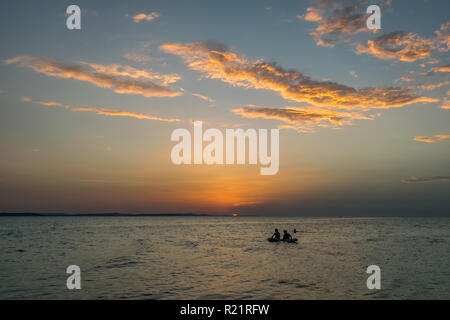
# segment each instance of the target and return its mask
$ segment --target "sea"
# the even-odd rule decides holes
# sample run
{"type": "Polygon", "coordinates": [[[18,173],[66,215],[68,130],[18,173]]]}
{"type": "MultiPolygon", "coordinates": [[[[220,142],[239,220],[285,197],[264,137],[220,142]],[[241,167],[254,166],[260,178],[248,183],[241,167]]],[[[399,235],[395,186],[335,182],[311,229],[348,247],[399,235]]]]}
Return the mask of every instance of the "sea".
{"type": "Polygon", "coordinates": [[[221,217],[203,216],[181,217],[84,217],[0,217],[0,299],[266,299],[296,300],[301,299],[450,299],[450,218],[309,218],[265,217],[221,217]],[[267,240],[276,229],[285,230],[298,239],[297,243],[274,243],[267,240]],[[80,267],[81,289],[67,289],[67,279],[72,275],[66,271],[71,264],[80,267]],[[379,266],[380,289],[369,289],[367,268],[372,265],[379,266]]]}

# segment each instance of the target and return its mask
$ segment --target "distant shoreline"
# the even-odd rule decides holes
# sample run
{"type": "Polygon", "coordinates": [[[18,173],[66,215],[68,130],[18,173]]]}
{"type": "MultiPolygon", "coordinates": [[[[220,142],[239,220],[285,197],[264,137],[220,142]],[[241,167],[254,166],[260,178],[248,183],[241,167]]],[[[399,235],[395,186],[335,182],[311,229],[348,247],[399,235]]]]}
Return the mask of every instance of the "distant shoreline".
{"type": "Polygon", "coordinates": [[[191,217],[212,216],[207,214],[185,213],[145,213],[141,214],[111,213],[88,213],[84,214],[80,213],[76,213],[72,214],[68,213],[0,213],[0,217],[123,217],[121,216],[128,217],[187,217],[191,217]]]}

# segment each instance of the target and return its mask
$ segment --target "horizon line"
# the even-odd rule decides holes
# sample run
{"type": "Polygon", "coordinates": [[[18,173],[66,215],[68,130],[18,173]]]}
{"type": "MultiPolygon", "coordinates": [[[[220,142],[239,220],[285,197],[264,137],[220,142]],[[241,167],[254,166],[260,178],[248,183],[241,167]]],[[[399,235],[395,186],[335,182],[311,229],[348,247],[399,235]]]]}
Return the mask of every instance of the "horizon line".
{"type": "Polygon", "coordinates": [[[234,218],[243,217],[267,217],[290,218],[450,218],[449,216],[441,215],[377,215],[367,216],[345,215],[270,215],[250,215],[240,214],[236,215],[230,214],[222,214],[190,213],[123,213],[119,212],[93,213],[66,213],[62,212],[56,213],[30,212],[0,212],[0,217],[230,217],[234,218]]]}

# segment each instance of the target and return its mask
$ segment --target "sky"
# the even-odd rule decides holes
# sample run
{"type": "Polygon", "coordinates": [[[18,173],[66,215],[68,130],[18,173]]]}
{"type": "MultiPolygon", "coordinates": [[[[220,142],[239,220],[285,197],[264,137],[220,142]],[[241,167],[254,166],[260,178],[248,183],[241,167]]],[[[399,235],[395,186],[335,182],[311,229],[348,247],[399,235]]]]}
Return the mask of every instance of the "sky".
{"type": "Polygon", "coordinates": [[[10,1],[3,3],[0,18],[0,212],[92,213],[107,212],[140,213],[186,213],[293,216],[450,216],[450,89],[449,84],[450,2],[443,0],[412,1],[402,0],[282,1],[242,0],[238,1],[32,1],[10,1]],[[193,130],[192,121],[203,121],[204,128],[280,129],[279,172],[265,177],[256,165],[174,165],[171,160],[171,133],[178,128],[193,130]],[[66,9],[71,3],[81,7],[81,30],[68,30],[66,9]],[[381,30],[368,30],[366,8],[374,3],[381,8],[381,30]]]}

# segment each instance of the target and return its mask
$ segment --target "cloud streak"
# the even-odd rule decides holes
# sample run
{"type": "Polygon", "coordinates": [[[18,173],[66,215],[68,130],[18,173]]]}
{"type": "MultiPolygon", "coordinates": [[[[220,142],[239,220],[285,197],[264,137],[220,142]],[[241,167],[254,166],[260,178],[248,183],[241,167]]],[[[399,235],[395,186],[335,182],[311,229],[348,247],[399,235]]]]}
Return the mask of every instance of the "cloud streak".
{"type": "Polygon", "coordinates": [[[44,106],[53,107],[59,107],[70,110],[76,112],[92,112],[98,114],[96,115],[112,116],[129,117],[138,119],[153,120],[167,122],[180,122],[180,119],[172,118],[164,118],[145,114],[126,111],[104,108],[88,106],[72,106],[70,105],[52,101],[35,101],[28,97],[23,97],[24,102],[29,102],[44,106]]]}
{"type": "Polygon", "coordinates": [[[437,73],[446,73],[450,72],[450,64],[449,64],[441,66],[432,68],[430,71],[426,72],[421,72],[421,74],[428,77],[429,76],[435,75],[437,73]]]}
{"type": "Polygon", "coordinates": [[[243,107],[232,109],[232,112],[246,118],[261,118],[278,120],[288,124],[286,125],[281,125],[280,128],[292,129],[301,132],[309,132],[314,131],[314,127],[332,127],[336,128],[340,126],[352,124],[355,119],[363,119],[368,120],[373,118],[372,116],[368,116],[358,112],[342,112],[334,110],[321,109],[308,107],[295,107],[273,108],[254,106],[246,106],[243,107]]]}
{"type": "Polygon", "coordinates": [[[251,61],[228,50],[224,45],[208,42],[186,43],[188,44],[170,43],[161,45],[160,49],[165,52],[179,56],[183,59],[190,69],[205,73],[207,78],[217,79],[235,86],[249,88],[270,90],[278,93],[285,99],[300,102],[307,102],[312,105],[332,108],[359,109],[363,110],[378,109],[385,109],[395,107],[399,107],[418,102],[435,102],[439,100],[413,94],[410,88],[390,87],[372,87],[359,89],[329,81],[317,81],[295,70],[287,70],[275,63],[271,63],[261,60],[251,61]]]}
{"type": "Polygon", "coordinates": [[[27,67],[39,73],[52,77],[68,79],[73,79],[93,84],[99,87],[110,89],[119,94],[127,94],[140,95],[146,97],[175,97],[182,94],[178,92],[167,86],[167,84],[172,83],[179,79],[179,76],[173,75],[162,75],[150,72],[116,64],[108,65],[92,64],[84,62],[68,64],[55,59],[42,57],[24,56],[18,56],[4,61],[5,64],[18,64],[22,67],[27,67]]]}
{"type": "Polygon", "coordinates": [[[415,88],[429,91],[433,90],[446,86],[450,85],[450,81],[446,81],[435,83],[423,84],[423,83],[410,86],[411,88],[415,88]]]}
{"type": "Polygon", "coordinates": [[[197,97],[203,100],[208,102],[213,103],[215,102],[215,100],[206,96],[200,94],[194,93],[192,95],[197,97]]]}
{"type": "Polygon", "coordinates": [[[434,177],[412,177],[409,179],[404,179],[400,181],[403,183],[417,183],[436,182],[449,182],[450,180],[450,176],[436,176],[434,177]]]}
{"type": "Polygon", "coordinates": [[[413,140],[421,142],[432,143],[434,143],[442,141],[448,139],[450,139],[450,134],[436,134],[438,135],[430,136],[417,136],[413,138],[413,140]]]}
{"type": "Polygon", "coordinates": [[[446,73],[450,72],[450,64],[449,64],[442,66],[438,67],[434,67],[432,70],[432,72],[437,72],[446,73]]]}

